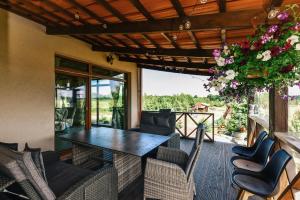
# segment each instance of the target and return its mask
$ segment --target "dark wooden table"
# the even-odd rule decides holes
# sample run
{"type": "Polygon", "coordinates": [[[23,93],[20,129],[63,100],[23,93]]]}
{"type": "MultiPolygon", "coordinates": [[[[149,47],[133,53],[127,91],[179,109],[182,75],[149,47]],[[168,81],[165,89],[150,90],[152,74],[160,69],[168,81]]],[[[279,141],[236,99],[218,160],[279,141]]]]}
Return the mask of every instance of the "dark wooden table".
{"type": "Polygon", "coordinates": [[[79,165],[95,155],[103,155],[103,150],[109,150],[113,153],[112,162],[118,173],[118,190],[121,191],[138,177],[142,174],[142,158],[145,158],[147,154],[153,151],[159,146],[168,141],[171,137],[165,136],[124,130],[100,127],[98,128],[92,128],[89,130],[71,131],[70,133],[59,136],[62,139],[73,143],[73,162],[75,165],[79,165]]]}

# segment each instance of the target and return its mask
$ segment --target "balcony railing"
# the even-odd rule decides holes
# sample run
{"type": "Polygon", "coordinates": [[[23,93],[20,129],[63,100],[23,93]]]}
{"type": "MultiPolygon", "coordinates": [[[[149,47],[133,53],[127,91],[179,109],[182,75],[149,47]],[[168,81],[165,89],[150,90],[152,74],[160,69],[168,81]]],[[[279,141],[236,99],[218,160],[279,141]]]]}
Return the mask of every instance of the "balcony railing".
{"type": "Polygon", "coordinates": [[[215,122],[215,118],[214,113],[198,112],[175,112],[176,114],[176,129],[180,135],[184,138],[195,138],[198,123],[202,123],[207,126],[206,127],[206,131],[205,136],[206,136],[205,140],[212,142],[214,142],[214,138],[215,126],[214,127],[215,122]]]}

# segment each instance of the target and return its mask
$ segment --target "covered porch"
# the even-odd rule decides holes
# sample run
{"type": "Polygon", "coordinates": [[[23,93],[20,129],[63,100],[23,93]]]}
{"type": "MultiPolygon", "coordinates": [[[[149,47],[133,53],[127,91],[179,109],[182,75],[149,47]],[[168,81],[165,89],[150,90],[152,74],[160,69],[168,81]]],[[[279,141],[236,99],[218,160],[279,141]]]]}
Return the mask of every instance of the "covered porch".
{"type": "MultiPolygon", "coordinates": [[[[53,162],[63,168],[67,165],[72,169],[80,171],[81,175],[72,186],[76,186],[88,176],[93,177],[83,184],[85,188],[75,194],[69,191],[64,193],[46,182],[47,177],[45,173],[42,181],[46,189],[36,192],[39,184],[33,185],[27,192],[29,199],[77,199],[140,200],[144,198],[144,186],[147,168],[147,159],[159,161],[164,159],[156,159],[160,149],[177,149],[185,160],[175,164],[180,172],[178,177],[171,177],[171,180],[178,178],[181,172],[187,177],[186,199],[205,200],[224,200],[261,198],[232,183],[232,175],[235,170],[231,160],[235,155],[231,148],[237,145],[231,138],[219,133],[216,114],[210,110],[208,104],[200,102],[190,106],[190,110],[180,111],[170,107],[159,110],[146,111],[143,107],[143,70],[147,69],[170,73],[209,77],[217,73],[214,67],[220,64],[213,53],[215,49],[242,43],[247,36],[255,34],[261,25],[280,23],[276,19],[278,13],[288,5],[294,4],[299,7],[300,0],[121,0],[37,0],[31,1],[5,0],[0,2],[0,89],[1,93],[0,132],[0,142],[5,144],[18,143],[13,149],[20,152],[34,150],[55,152],[46,163],[53,162]],[[91,176],[92,171],[98,173],[100,168],[110,175],[99,178],[99,174],[91,176]],[[96,170],[89,171],[92,166],[84,167],[85,161],[96,163],[96,170]],[[88,182],[95,177],[102,181],[88,182]],[[202,133],[201,125],[209,127],[202,133]],[[102,187],[104,192],[116,194],[102,195],[102,187]],[[147,143],[142,138],[149,138],[147,143]]],[[[239,127],[246,129],[247,137],[239,138],[248,148],[254,144],[262,131],[266,131],[275,144],[275,149],[266,156],[269,162],[272,153],[284,148],[293,158],[281,174],[277,192],[267,197],[276,200],[299,200],[300,180],[299,165],[300,143],[299,135],[289,132],[289,100],[275,88],[270,87],[268,91],[268,108],[261,113],[254,113],[250,106],[254,104],[254,92],[246,101],[248,107],[244,113],[247,117],[247,127],[239,127]]],[[[15,182],[24,188],[30,178],[8,176],[6,170],[0,171],[4,183],[0,187],[5,199],[24,199],[24,192],[15,196],[7,192],[15,182]]],[[[6,159],[13,162],[12,157],[19,155],[4,150],[0,143],[0,156],[6,156],[0,163],[5,163],[6,159]]],[[[284,88],[284,95],[288,97],[288,88],[284,88]]],[[[169,197],[163,200],[181,199],[176,197],[169,197]]],[[[296,101],[294,107],[298,108],[300,103],[296,101]]],[[[294,127],[299,127],[297,118],[294,127]]],[[[169,190],[171,196],[177,193],[169,190]]],[[[298,40],[294,46],[300,45],[298,40]]]]}

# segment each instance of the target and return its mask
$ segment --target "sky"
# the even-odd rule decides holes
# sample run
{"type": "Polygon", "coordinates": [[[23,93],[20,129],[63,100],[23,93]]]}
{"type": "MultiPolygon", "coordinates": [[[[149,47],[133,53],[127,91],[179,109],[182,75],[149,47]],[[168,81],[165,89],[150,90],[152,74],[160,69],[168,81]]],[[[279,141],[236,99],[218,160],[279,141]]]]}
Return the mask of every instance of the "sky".
{"type": "MultiPolygon", "coordinates": [[[[205,90],[203,84],[209,82],[207,81],[208,77],[206,76],[202,76],[174,73],[158,71],[153,70],[143,69],[143,94],[152,95],[171,95],[183,93],[193,95],[202,96],[206,96],[210,93],[205,90]]],[[[217,94],[215,92],[210,94],[217,94]]]]}

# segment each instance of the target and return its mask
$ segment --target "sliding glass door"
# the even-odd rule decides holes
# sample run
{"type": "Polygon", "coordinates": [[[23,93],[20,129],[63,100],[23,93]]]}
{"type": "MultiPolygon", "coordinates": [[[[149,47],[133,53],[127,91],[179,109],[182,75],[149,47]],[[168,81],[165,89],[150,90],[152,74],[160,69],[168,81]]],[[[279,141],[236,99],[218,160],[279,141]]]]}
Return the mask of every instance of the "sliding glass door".
{"type": "Polygon", "coordinates": [[[56,146],[56,150],[62,150],[70,147],[70,144],[65,142],[58,139],[57,136],[61,134],[68,133],[75,130],[81,130],[85,128],[86,124],[86,105],[87,107],[86,98],[86,86],[87,82],[85,78],[56,73],[56,77],[55,100],[55,124],[56,146]]]}
{"type": "Polygon", "coordinates": [[[97,126],[102,126],[123,129],[125,128],[125,103],[126,99],[125,90],[125,85],[123,81],[115,80],[103,79],[96,78],[91,81],[91,94],[92,98],[91,111],[91,115],[92,125],[97,126]]]}

